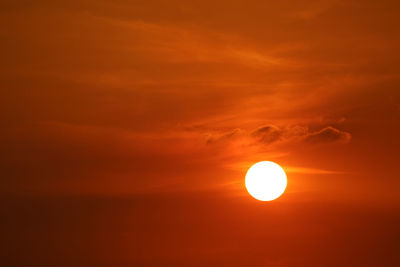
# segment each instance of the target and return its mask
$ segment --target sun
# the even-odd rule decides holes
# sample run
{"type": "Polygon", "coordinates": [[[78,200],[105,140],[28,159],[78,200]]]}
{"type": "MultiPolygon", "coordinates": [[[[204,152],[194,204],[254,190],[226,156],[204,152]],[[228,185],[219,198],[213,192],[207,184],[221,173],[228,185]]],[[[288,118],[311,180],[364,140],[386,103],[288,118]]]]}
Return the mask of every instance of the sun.
{"type": "Polygon", "coordinates": [[[251,166],[247,172],[245,179],[245,185],[249,194],[258,200],[263,201],[270,201],[275,199],[281,196],[285,190],[287,185],[287,178],[285,173],[283,169],[277,164],[273,162],[269,161],[261,161],[251,166]]]}

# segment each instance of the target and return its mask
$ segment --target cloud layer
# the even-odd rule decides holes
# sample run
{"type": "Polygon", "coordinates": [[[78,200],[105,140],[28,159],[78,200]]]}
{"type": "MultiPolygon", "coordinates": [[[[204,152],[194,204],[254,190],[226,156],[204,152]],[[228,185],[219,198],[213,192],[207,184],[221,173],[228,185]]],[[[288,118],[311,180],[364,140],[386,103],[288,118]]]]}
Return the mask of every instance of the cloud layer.
{"type": "Polygon", "coordinates": [[[236,129],[224,133],[214,134],[215,135],[209,134],[206,137],[206,142],[209,144],[231,140],[236,140],[240,138],[252,138],[253,140],[261,145],[269,145],[281,142],[288,143],[302,142],[314,144],[344,143],[348,143],[351,139],[351,134],[345,131],[340,130],[331,126],[327,126],[315,131],[311,131],[308,127],[299,125],[293,126],[279,127],[275,125],[269,124],[257,128],[254,130],[247,131],[240,129],[236,129]]]}

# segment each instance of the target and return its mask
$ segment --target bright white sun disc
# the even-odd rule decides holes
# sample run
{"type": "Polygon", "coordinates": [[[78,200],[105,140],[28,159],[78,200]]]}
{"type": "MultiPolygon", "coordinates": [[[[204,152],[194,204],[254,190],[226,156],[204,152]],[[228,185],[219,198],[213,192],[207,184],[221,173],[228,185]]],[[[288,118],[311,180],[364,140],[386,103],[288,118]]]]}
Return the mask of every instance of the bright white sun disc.
{"type": "Polygon", "coordinates": [[[285,173],[283,169],[277,164],[273,162],[269,161],[261,161],[251,166],[247,172],[245,179],[245,185],[249,194],[258,200],[263,201],[270,201],[275,199],[282,195],[286,188],[287,184],[287,178],[285,173]]]}

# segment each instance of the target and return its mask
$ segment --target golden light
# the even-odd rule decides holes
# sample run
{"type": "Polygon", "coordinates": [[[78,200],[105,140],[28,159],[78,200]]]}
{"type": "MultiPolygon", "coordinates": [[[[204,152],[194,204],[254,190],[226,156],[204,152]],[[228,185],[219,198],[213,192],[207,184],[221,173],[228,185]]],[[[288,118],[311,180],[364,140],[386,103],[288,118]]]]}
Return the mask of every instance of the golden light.
{"type": "Polygon", "coordinates": [[[249,194],[258,200],[263,201],[270,201],[275,199],[282,195],[286,188],[287,184],[287,178],[285,173],[283,169],[277,164],[273,162],[269,161],[261,161],[251,166],[247,172],[245,179],[245,185],[249,194]]]}

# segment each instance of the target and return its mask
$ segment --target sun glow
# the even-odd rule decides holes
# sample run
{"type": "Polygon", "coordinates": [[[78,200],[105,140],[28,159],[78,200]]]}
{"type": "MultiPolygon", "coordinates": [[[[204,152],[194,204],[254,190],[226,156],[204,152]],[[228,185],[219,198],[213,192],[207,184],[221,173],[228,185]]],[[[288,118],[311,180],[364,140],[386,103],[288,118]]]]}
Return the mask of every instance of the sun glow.
{"type": "Polygon", "coordinates": [[[287,178],[285,173],[283,169],[277,164],[273,162],[269,161],[261,161],[251,166],[247,172],[245,179],[245,184],[248,192],[252,196],[258,200],[263,201],[270,201],[275,199],[282,195],[286,188],[287,184],[287,178]]]}

